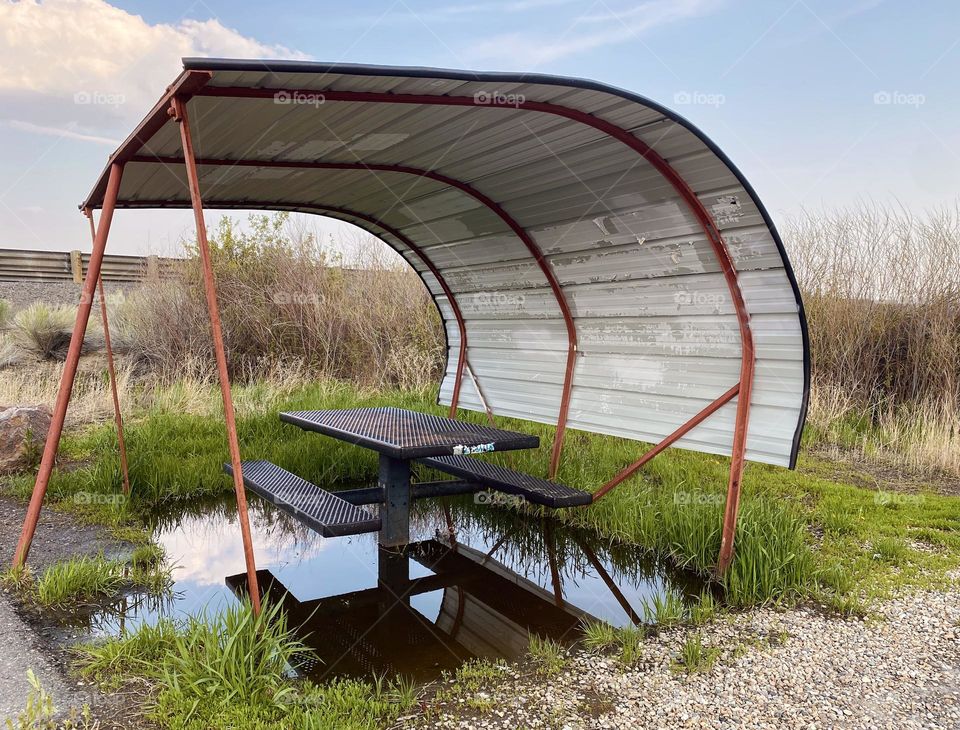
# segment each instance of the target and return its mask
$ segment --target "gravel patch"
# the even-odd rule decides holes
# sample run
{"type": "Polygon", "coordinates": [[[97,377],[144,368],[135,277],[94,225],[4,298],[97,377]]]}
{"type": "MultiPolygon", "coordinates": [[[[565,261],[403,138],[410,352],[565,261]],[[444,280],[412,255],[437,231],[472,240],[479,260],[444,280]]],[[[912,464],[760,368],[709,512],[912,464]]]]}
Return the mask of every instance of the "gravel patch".
{"type": "Polygon", "coordinates": [[[547,679],[532,677],[520,667],[512,667],[490,692],[494,710],[479,715],[446,705],[428,717],[407,718],[406,728],[782,728],[813,730],[833,728],[902,730],[960,728],[960,592],[955,586],[946,592],[923,592],[879,605],[870,619],[838,619],[808,607],[785,611],[765,609],[725,617],[700,630],[705,646],[720,648],[720,657],[711,670],[690,674],[676,669],[676,657],[691,628],[668,632],[646,640],[640,663],[626,671],[615,658],[576,653],[561,675],[547,679]]]}
{"type": "Polygon", "coordinates": [[[4,648],[0,655],[0,720],[15,720],[25,706],[31,688],[27,676],[27,670],[32,669],[44,688],[54,699],[55,706],[64,710],[71,706],[79,707],[88,700],[65,681],[59,668],[53,665],[47,652],[36,644],[32,629],[17,613],[11,603],[10,596],[0,591],[0,640],[4,648]]]}
{"type": "MultiPolygon", "coordinates": [[[[15,596],[5,590],[0,590],[0,640],[3,648],[0,652],[0,724],[7,719],[14,720],[24,708],[31,688],[27,678],[27,670],[32,669],[43,687],[52,697],[55,705],[61,711],[96,703],[98,699],[65,674],[68,660],[58,642],[63,633],[29,620],[15,596]]],[[[44,507],[32,545],[28,563],[36,575],[50,565],[73,555],[92,554],[117,548],[117,542],[102,537],[96,528],[80,524],[72,516],[44,507]]],[[[5,570],[13,556],[27,505],[4,497],[0,497],[0,559],[5,570]]]]}

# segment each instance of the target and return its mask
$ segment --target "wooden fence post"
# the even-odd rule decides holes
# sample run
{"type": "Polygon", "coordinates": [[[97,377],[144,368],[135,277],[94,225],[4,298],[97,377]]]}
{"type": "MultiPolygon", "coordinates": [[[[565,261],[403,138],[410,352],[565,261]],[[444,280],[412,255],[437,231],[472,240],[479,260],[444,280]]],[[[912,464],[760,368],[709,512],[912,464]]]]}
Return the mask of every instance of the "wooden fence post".
{"type": "Polygon", "coordinates": [[[70,265],[74,283],[79,284],[83,284],[83,268],[81,252],[78,250],[73,250],[69,252],[70,265]]]}

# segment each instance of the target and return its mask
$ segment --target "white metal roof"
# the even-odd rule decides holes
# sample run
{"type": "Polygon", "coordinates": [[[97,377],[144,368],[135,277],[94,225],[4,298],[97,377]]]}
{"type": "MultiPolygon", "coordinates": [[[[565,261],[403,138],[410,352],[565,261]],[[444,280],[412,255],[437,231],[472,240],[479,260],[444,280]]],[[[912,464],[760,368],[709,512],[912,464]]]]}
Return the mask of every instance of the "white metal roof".
{"type": "MultiPolygon", "coordinates": [[[[558,300],[529,249],[491,203],[529,235],[556,276],[572,314],[578,340],[568,427],[657,443],[739,381],[741,347],[737,315],[719,260],[690,204],[650,161],[607,131],[614,127],[643,141],[675,171],[714,221],[736,268],[755,343],[756,368],[746,454],[750,460],[793,466],[805,413],[809,375],[806,329],[799,292],[776,230],[748,182],[714,144],[687,121],[643,97],[592,82],[547,76],[289,62],[185,59],[185,72],[210,71],[213,75],[189,102],[192,138],[200,164],[200,188],[207,207],[295,210],[324,214],[359,224],[397,249],[420,274],[438,304],[447,329],[448,361],[439,400],[450,403],[460,336],[454,314],[433,273],[395,232],[421,249],[451,288],[466,323],[469,364],[493,413],[550,423],[557,422],[569,339],[558,300]],[[435,104],[425,97],[473,99],[473,104],[435,104]],[[319,162],[343,169],[285,166],[319,162]],[[242,95],[255,89],[280,90],[272,95],[242,95]],[[571,110],[569,117],[543,111],[548,107],[571,110]],[[337,99],[338,92],[354,92],[350,100],[337,99]],[[465,183],[471,193],[446,181],[465,183]]],[[[190,203],[177,125],[159,122],[155,135],[135,133],[112,157],[126,161],[118,207],[188,207],[190,203]]],[[[677,446],[710,453],[730,454],[737,401],[733,400],[685,436],[677,446]]],[[[483,410],[470,377],[464,378],[460,407],[483,410]]],[[[104,173],[83,206],[100,207],[106,185],[104,173]]]]}

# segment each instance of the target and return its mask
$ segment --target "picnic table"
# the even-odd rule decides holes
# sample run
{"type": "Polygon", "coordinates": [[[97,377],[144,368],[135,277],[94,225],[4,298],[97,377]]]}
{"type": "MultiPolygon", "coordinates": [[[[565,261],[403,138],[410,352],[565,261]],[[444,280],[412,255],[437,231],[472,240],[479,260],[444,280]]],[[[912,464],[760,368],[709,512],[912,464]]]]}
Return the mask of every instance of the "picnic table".
{"type": "Polygon", "coordinates": [[[268,461],[243,461],[242,472],[246,487],[280,507],[321,534],[329,537],[379,531],[381,546],[392,547],[409,544],[409,514],[411,499],[475,492],[485,488],[511,493],[547,507],[565,507],[591,503],[591,494],[478,459],[477,455],[509,450],[538,448],[538,436],[392,407],[285,412],[280,414],[281,421],[375,451],[379,456],[379,479],[376,487],[331,493],[268,461]],[[448,481],[411,484],[411,463],[415,461],[458,478],[448,481]],[[378,516],[361,507],[366,504],[380,504],[378,516]]]}

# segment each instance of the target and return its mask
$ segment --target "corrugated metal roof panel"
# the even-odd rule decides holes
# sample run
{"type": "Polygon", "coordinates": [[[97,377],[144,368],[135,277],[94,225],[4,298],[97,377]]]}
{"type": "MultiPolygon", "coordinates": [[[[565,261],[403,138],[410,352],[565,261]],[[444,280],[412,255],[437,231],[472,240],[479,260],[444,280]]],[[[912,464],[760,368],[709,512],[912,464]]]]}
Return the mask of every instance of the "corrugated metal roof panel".
{"type": "MultiPolygon", "coordinates": [[[[795,455],[807,397],[808,363],[801,302],[777,233],[743,177],[703,134],[669,111],[640,97],[592,83],[538,76],[280,64],[271,69],[222,61],[190,61],[214,72],[210,86],[298,90],[304,95],[260,99],[202,96],[190,100],[193,135],[198,156],[271,162],[334,162],[358,165],[355,170],[201,166],[201,188],[208,205],[323,211],[311,206],[331,206],[360,215],[334,214],[382,235],[418,271],[439,305],[448,338],[448,364],[440,390],[441,403],[451,399],[460,337],[451,306],[420,254],[441,272],[465,318],[469,363],[494,413],[555,423],[564,381],[568,339],[561,309],[543,271],[507,221],[526,232],[559,282],[574,317],[580,350],[575,362],[569,426],[647,441],[659,441],[738,381],[741,355],[740,329],[729,287],[699,219],[672,181],[634,149],[585,120],[606,120],[651,146],[682,179],[723,234],[748,309],[757,358],[747,458],[788,465],[795,455]],[[338,91],[470,97],[471,105],[455,106],[327,99],[338,91]],[[365,164],[406,166],[440,173],[460,182],[455,186],[404,172],[361,169],[365,164]],[[561,105],[572,111],[567,116],[522,107],[526,101],[561,105]],[[374,222],[397,228],[423,252],[418,255],[374,222]],[[490,106],[487,100],[498,95],[523,100],[511,107],[490,106]],[[489,209],[469,188],[503,208],[489,209]]],[[[159,200],[182,206],[190,201],[181,166],[131,161],[120,188],[123,203],[133,206],[159,200]]],[[[730,454],[736,404],[732,401],[688,434],[679,445],[711,453],[730,454]]],[[[176,157],[182,153],[175,125],[165,125],[140,153],[176,157]]],[[[461,407],[483,408],[470,378],[463,379],[461,407]]],[[[89,198],[96,205],[106,185],[103,177],[89,198]]]]}

